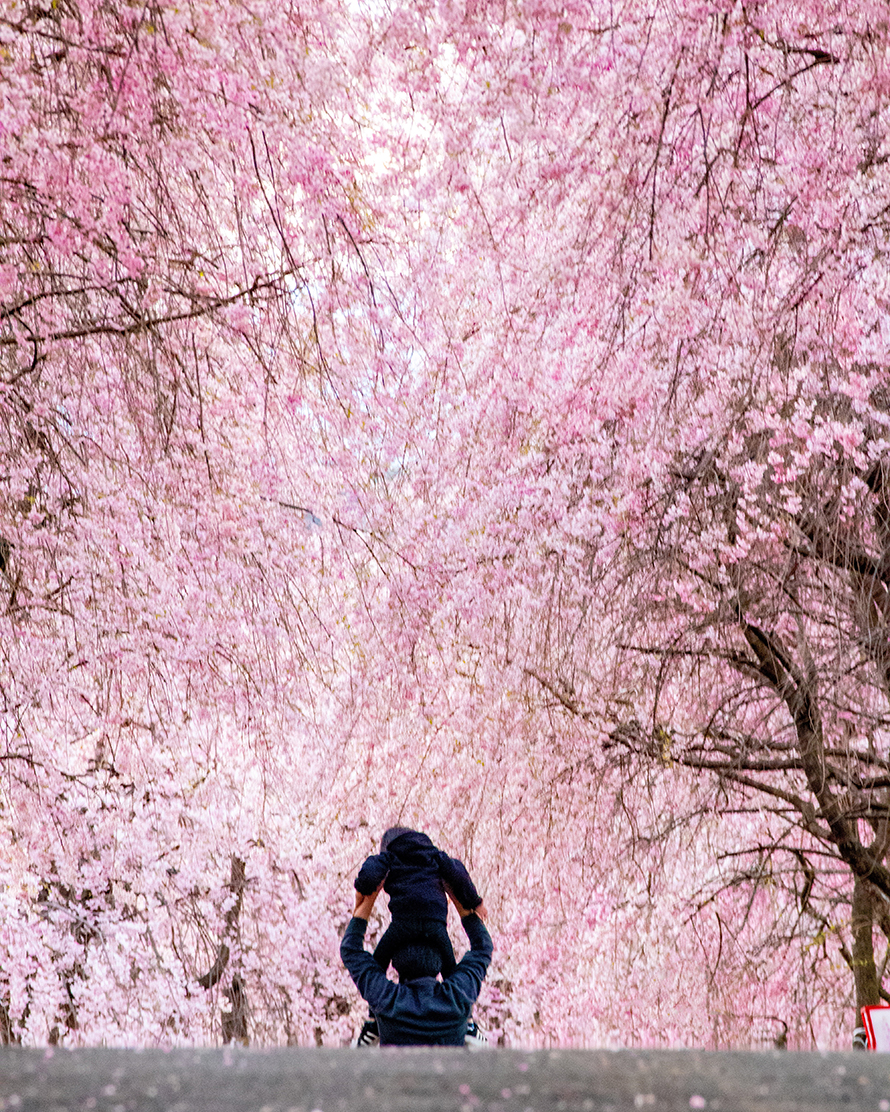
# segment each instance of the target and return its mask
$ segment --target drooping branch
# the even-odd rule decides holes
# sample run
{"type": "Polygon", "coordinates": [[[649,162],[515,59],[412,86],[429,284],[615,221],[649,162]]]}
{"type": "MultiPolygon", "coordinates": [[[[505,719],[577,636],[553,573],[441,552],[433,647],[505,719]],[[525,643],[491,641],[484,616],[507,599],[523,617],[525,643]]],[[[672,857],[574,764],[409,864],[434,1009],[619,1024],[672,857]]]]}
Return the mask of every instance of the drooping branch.
{"type": "Polygon", "coordinates": [[[527,666],[524,671],[527,676],[533,679],[552,696],[568,711],[573,715],[585,721],[593,721],[593,717],[576,699],[573,691],[565,684],[560,681],[555,681],[543,675],[537,670],[527,666]]]}
{"type": "MultiPolygon", "coordinates": [[[[250,298],[265,290],[279,290],[283,279],[290,277],[290,271],[284,271],[269,280],[256,279],[247,290],[239,290],[226,296],[202,297],[195,295],[186,295],[191,303],[188,308],[154,315],[140,315],[137,319],[128,321],[110,321],[98,320],[74,327],[54,330],[42,335],[34,335],[34,344],[58,343],[64,341],[76,341],[103,335],[125,338],[169,325],[203,318],[221,309],[248,302],[250,298]]],[[[14,335],[0,335],[0,347],[13,347],[19,345],[19,339],[14,335]]],[[[6,311],[7,318],[13,316],[14,310],[6,311]]]]}
{"type": "Polygon", "coordinates": [[[831,789],[824,748],[821,722],[813,679],[804,675],[787,654],[776,637],[747,621],[738,608],[737,617],[743,635],[755,657],[752,667],[766,684],[771,687],[787,706],[795,727],[798,751],[808,786],[818,804],[820,816],[827,822],[841,858],[848,864],[855,876],[868,880],[890,898],[890,871],[862,843],[842,801],[831,789]]]}

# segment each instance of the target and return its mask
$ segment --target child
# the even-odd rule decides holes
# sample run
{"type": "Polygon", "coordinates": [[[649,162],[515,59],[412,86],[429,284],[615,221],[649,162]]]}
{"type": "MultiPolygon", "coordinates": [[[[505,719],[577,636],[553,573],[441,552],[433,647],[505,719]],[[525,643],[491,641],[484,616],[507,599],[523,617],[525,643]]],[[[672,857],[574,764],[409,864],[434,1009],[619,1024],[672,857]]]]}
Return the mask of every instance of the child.
{"type": "Polygon", "coordinates": [[[358,893],[369,895],[377,890],[382,882],[388,895],[392,921],[380,940],[372,956],[385,972],[394,953],[405,946],[427,944],[442,952],[442,979],[449,977],[456,967],[453,948],[446,928],[448,903],[445,891],[446,884],[463,907],[485,917],[484,905],[466,869],[461,862],[440,851],[425,834],[403,827],[390,827],[381,838],[381,852],[366,859],[354,883],[358,893]]]}
{"type": "MultiPolygon", "coordinates": [[[[379,941],[372,957],[385,972],[394,953],[405,947],[417,944],[426,944],[438,950],[442,957],[441,977],[446,978],[457,966],[447,928],[447,885],[462,906],[485,919],[486,912],[482,901],[464,865],[435,847],[427,835],[404,827],[390,827],[382,836],[380,853],[366,858],[354,883],[356,890],[363,895],[370,895],[382,885],[389,896],[391,923],[379,941]]],[[[355,1047],[373,1047],[379,1044],[377,1021],[372,1015],[364,1024],[359,1035],[351,1044],[355,1047]]],[[[476,1048],[486,1047],[487,1039],[472,1017],[467,1028],[467,1045],[476,1048]]]]}

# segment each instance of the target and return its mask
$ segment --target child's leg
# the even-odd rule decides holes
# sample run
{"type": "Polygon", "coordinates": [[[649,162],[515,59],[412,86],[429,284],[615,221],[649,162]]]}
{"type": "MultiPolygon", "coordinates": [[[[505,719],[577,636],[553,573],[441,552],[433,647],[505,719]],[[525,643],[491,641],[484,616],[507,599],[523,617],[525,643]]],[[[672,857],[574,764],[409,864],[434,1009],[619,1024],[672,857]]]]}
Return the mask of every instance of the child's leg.
{"type": "Polygon", "coordinates": [[[373,953],[373,958],[385,973],[390,963],[394,953],[405,946],[423,941],[423,930],[414,920],[393,919],[389,926],[381,937],[373,953]]]}
{"type": "Polygon", "coordinates": [[[443,980],[456,970],[456,961],[452,944],[447,929],[446,923],[438,920],[426,919],[424,923],[424,936],[426,941],[440,952],[442,960],[442,974],[443,980]]]}

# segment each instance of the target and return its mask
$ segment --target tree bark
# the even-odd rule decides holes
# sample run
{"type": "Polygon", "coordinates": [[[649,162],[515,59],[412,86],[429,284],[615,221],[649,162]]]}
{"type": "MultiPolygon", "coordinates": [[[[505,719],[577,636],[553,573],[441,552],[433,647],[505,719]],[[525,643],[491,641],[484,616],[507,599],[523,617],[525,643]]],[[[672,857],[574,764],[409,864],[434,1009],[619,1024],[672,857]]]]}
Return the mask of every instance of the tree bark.
{"type": "MultiPolygon", "coordinates": [[[[874,913],[873,895],[868,882],[857,876],[855,876],[852,903],[852,949],[856,1004],[854,1030],[862,1025],[862,1007],[881,1004],[880,989],[874,955],[873,927],[874,913]]],[[[854,1036],[854,1048],[858,1045],[854,1036]]]]}
{"type": "MultiPolygon", "coordinates": [[[[246,882],[246,864],[242,859],[233,854],[231,858],[230,889],[237,897],[225,916],[223,937],[220,942],[216,958],[210,970],[198,979],[198,984],[205,989],[211,988],[221,980],[229,963],[230,950],[226,940],[234,935],[237,929],[246,882]]],[[[239,973],[235,972],[228,988],[224,989],[223,994],[231,1006],[223,1011],[222,1020],[223,1041],[227,1044],[236,1041],[246,1046],[248,1042],[248,1027],[247,1022],[248,1008],[245,984],[239,973]]]]}

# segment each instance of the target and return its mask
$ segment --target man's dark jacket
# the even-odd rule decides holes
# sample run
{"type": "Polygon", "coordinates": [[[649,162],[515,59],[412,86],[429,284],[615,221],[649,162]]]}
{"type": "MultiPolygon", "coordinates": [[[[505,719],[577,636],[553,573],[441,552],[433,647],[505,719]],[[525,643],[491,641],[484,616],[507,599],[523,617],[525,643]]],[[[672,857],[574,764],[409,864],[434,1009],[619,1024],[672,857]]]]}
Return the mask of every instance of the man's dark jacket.
{"type": "Polygon", "coordinates": [[[378,1023],[381,1045],[430,1045],[465,1046],[467,1023],[479,993],[492,956],[492,940],[484,924],[474,913],[461,920],[471,946],[450,976],[442,982],[426,977],[400,984],[390,981],[363,945],[368,921],[354,917],[348,925],[340,946],[341,959],[378,1023]]]}
{"type": "Polygon", "coordinates": [[[482,901],[464,865],[437,848],[426,834],[410,830],[393,840],[384,852],[368,857],[362,866],[354,883],[357,890],[365,896],[375,892],[385,879],[384,890],[389,895],[389,908],[393,918],[425,918],[447,920],[447,900],[442,882],[449,886],[460,904],[468,910],[475,910],[482,901]]]}

